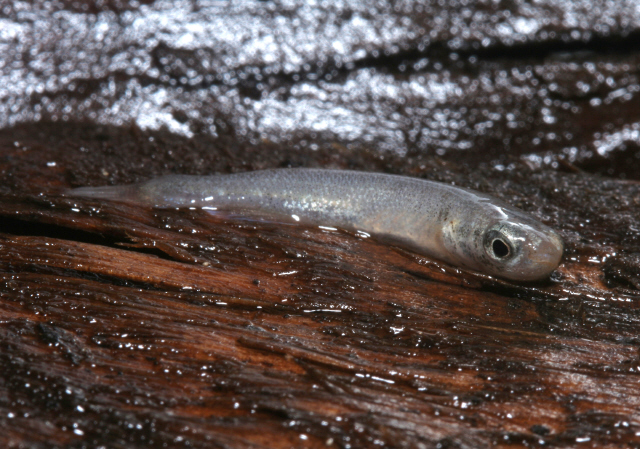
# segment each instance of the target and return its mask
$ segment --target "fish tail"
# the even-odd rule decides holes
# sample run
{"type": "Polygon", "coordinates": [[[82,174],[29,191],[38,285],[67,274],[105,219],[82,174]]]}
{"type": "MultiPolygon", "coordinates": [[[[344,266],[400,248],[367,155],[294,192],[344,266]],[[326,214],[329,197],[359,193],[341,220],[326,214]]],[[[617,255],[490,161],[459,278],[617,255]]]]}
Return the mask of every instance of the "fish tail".
{"type": "Polygon", "coordinates": [[[136,200],[138,196],[138,185],[123,185],[121,186],[111,186],[89,187],[82,187],[68,190],[64,194],[65,196],[74,197],[80,197],[98,199],[120,201],[129,201],[136,200]]]}

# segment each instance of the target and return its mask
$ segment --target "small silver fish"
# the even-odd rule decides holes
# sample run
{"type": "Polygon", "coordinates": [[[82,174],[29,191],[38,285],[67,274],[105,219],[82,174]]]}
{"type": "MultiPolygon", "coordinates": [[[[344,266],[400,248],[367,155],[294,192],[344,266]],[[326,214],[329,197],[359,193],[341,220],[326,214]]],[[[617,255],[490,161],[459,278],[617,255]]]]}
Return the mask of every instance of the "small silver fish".
{"type": "Polygon", "coordinates": [[[352,171],[313,169],[275,169],[234,174],[203,176],[169,175],[134,185],[78,188],[68,191],[68,195],[139,203],[156,207],[207,207],[240,212],[257,212],[317,225],[332,226],[361,231],[388,238],[418,252],[452,264],[503,278],[519,281],[539,280],[548,277],[559,265],[563,252],[563,242],[555,231],[519,210],[491,196],[446,184],[402,176],[352,171]]]}

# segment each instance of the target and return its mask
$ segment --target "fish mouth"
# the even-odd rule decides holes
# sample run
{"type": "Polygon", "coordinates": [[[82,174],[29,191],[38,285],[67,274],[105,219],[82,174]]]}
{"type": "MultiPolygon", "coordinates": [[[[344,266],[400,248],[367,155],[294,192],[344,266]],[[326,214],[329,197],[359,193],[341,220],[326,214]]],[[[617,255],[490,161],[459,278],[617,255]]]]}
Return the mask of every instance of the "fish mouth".
{"type": "Polygon", "coordinates": [[[529,254],[530,266],[534,271],[540,273],[539,278],[550,275],[558,266],[561,262],[564,250],[564,245],[560,236],[553,231],[550,232],[533,250],[531,254],[529,254]]]}

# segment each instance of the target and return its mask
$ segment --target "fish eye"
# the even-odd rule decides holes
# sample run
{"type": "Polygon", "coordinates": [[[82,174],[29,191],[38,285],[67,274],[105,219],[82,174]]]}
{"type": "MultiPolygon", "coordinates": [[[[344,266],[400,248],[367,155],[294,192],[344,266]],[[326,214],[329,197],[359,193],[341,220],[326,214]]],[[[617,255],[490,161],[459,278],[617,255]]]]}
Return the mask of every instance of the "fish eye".
{"type": "Polygon", "coordinates": [[[511,252],[509,245],[502,239],[498,238],[493,240],[491,247],[495,256],[500,259],[508,257],[511,252]]]}
{"type": "Polygon", "coordinates": [[[506,235],[503,229],[499,230],[494,228],[488,231],[485,236],[484,241],[485,250],[492,259],[503,261],[508,260],[515,256],[515,250],[507,233],[506,235]]]}

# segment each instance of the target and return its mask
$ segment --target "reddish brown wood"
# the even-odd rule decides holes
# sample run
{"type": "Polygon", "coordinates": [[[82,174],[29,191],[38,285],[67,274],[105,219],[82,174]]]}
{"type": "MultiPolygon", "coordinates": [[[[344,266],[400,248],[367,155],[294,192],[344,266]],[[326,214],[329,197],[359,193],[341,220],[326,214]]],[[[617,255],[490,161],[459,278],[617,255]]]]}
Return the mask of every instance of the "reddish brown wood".
{"type": "MultiPolygon", "coordinates": [[[[638,307],[636,291],[609,288],[603,281],[601,265],[588,262],[611,250],[611,246],[578,245],[569,239],[567,257],[553,281],[520,285],[454,269],[378,241],[348,233],[206,214],[200,211],[159,210],[65,198],[53,192],[45,196],[5,196],[0,204],[4,233],[0,239],[3,388],[9,399],[1,413],[6,443],[27,441],[36,446],[73,446],[89,440],[131,447],[188,441],[194,447],[324,447],[328,445],[366,447],[376,440],[397,447],[417,445],[497,446],[574,445],[577,439],[589,438],[602,447],[616,447],[634,441],[640,397],[636,389],[640,359],[637,345],[638,307]]],[[[635,184],[590,180],[623,199],[638,188],[635,184]]]]}

